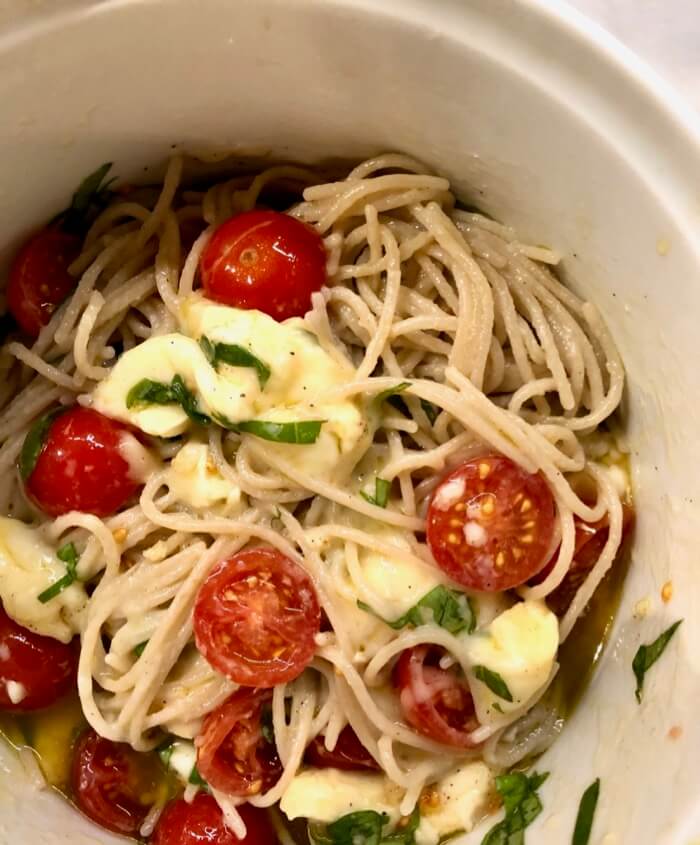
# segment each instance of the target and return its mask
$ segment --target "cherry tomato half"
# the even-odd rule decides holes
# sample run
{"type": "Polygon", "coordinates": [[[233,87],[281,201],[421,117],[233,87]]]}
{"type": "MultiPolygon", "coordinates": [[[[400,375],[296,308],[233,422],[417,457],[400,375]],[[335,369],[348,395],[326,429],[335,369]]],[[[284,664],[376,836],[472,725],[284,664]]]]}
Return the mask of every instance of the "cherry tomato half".
{"type": "Polygon", "coordinates": [[[445,651],[437,646],[420,645],[402,652],[394,670],[393,681],[399,692],[401,709],[406,721],[420,733],[436,741],[458,748],[469,748],[477,746],[469,736],[479,725],[476,716],[472,697],[467,682],[455,668],[443,669],[438,664],[445,651]]]}
{"type": "Polygon", "coordinates": [[[525,582],[546,565],[553,537],[555,522],[555,508],[552,494],[542,474],[529,474],[508,458],[497,455],[488,455],[468,460],[445,478],[437,488],[429,505],[427,520],[427,540],[437,564],[455,581],[474,590],[489,592],[508,590],[525,582]]]}
{"type": "Polygon", "coordinates": [[[305,761],[316,768],[335,768],[345,770],[379,770],[379,766],[362,744],[351,726],[346,725],[340,733],[335,746],[333,750],[326,749],[323,736],[316,736],[306,750],[305,761]]]}
{"type": "Polygon", "coordinates": [[[221,810],[213,797],[203,792],[199,792],[190,804],[181,798],[170,803],[161,815],[151,840],[151,845],[278,845],[278,839],[267,814],[264,810],[245,804],[238,806],[237,810],[246,826],[246,836],[242,839],[237,838],[226,826],[221,810]]]}
{"type": "Polygon", "coordinates": [[[27,493],[40,509],[51,516],[57,516],[73,510],[92,513],[102,517],[110,515],[118,510],[134,495],[141,485],[132,475],[130,466],[120,450],[124,436],[134,437],[129,428],[90,409],[75,406],[52,417],[40,419],[27,435],[21,457],[21,467],[27,493]]]}
{"type": "Polygon", "coordinates": [[[227,794],[239,796],[253,795],[269,788],[277,781],[281,773],[281,766],[274,743],[263,735],[261,724],[262,710],[271,700],[272,694],[270,690],[240,689],[209,715],[205,719],[200,733],[196,740],[198,770],[209,785],[227,794]]]}
{"type": "Polygon", "coordinates": [[[271,687],[297,677],[311,660],[315,650],[315,637],[320,627],[320,608],[313,584],[309,576],[301,566],[272,548],[253,548],[242,552],[216,565],[200,589],[194,608],[194,632],[196,646],[212,667],[238,684],[257,687],[271,687]]]}
{"type": "Polygon", "coordinates": [[[153,792],[155,784],[146,756],[135,751],[129,745],[113,742],[100,736],[89,728],[79,737],[74,750],[71,778],[73,796],[80,810],[93,821],[111,831],[134,837],[141,827],[150,807],[145,801],[149,792],[153,792]]]}
{"type": "Polygon", "coordinates": [[[287,214],[269,210],[252,210],[237,215],[224,222],[214,233],[203,252],[200,262],[200,273],[205,294],[209,298],[227,305],[245,309],[259,309],[279,321],[295,316],[302,316],[310,307],[312,293],[319,290],[325,282],[326,253],[322,240],[314,230],[287,214]]]}
{"type": "Polygon", "coordinates": [[[69,295],[76,285],[76,279],[68,273],[68,267],[79,255],[82,244],[82,237],[64,230],[58,225],[49,225],[32,236],[21,248],[11,264],[7,289],[7,299],[8,309],[24,332],[35,338],[47,323],[58,305],[69,295]]]}
{"type": "Polygon", "coordinates": [[[0,606],[0,710],[21,712],[35,710],[49,706],[69,691],[75,684],[78,654],[73,643],[65,644],[52,638],[40,635],[19,625],[0,606]]]}

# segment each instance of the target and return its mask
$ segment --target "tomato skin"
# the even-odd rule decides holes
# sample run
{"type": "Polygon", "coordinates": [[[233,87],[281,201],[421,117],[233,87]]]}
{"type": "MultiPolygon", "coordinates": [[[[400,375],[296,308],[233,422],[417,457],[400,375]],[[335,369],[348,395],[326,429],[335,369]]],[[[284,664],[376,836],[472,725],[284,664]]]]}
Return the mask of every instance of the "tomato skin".
{"type": "Polygon", "coordinates": [[[438,742],[457,748],[472,748],[478,746],[469,736],[478,726],[472,697],[466,680],[459,677],[454,669],[443,669],[439,667],[439,659],[446,653],[441,647],[420,645],[402,652],[394,669],[393,678],[394,684],[399,690],[399,698],[402,712],[408,724],[420,733],[438,742]]]}
{"type": "Polygon", "coordinates": [[[40,709],[51,705],[74,687],[76,680],[78,653],[75,642],[67,644],[31,631],[19,625],[0,606],[0,711],[25,712],[40,709]],[[14,704],[8,695],[7,681],[15,681],[24,687],[25,695],[20,702],[14,704]]]}
{"type": "Polygon", "coordinates": [[[529,474],[508,458],[500,455],[486,455],[466,461],[445,478],[437,488],[430,502],[427,518],[427,541],[437,564],[456,582],[471,589],[486,592],[503,591],[521,585],[542,569],[547,562],[554,534],[556,511],[552,494],[542,474],[529,474]]]}
{"type": "Polygon", "coordinates": [[[210,786],[227,794],[245,797],[267,790],[277,782],[282,770],[275,746],[264,738],[261,727],[262,708],[271,702],[272,694],[270,690],[241,688],[205,718],[201,731],[195,741],[198,771],[210,786]]]}
{"type": "Polygon", "coordinates": [[[253,687],[271,687],[297,677],[310,662],[315,651],[315,637],[320,628],[320,609],[313,582],[301,566],[274,549],[261,547],[246,550],[218,564],[201,587],[194,606],[194,635],[197,648],[214,668],[238,684],[253,687]]]}
{"type": "Polygon", "coordinates": [[[75,746],[71,773],[72,793],[79,809],[89,818],[107,830],[135,837],[150,809],[139,800],[142,790],[139,781],[140,755],[128,745],[114,742],[99,736],[94,730],[88,729],[78,739],[75,746]]]}
{"type": "Polygon", "coordinates": [[[278,839],[271,823],[265,811],[247,804],[240,805],[237,809],[246,825],[246,836],[242,840],[238,838],[225,825],[222,812],[213,797],[203,792],[199,792],[190,804],[181,798],[170,803],[165,809],[159,820],[151,840],[151,845],[278,845],[278,839]]]}
{"type": "Polygon", "coordinates": [[[302,316],[310,307],[312,294],[324,285],[326,278],[326,254],[322,239],[314,230],[289,215],[274,211],[257,209],[238,214],[224,222],[214,233],[203,252],[200,262],[200,273],[205,294],[209,298],[227,305],[245,309],[257,309],[280,321],[295,316],[302,316]]]}
{"type": "Polygon", "coordinates": [[[75,406],[53,418],[34,467],[25,481],[26,493],[43,512],[55,517],[73,510],[96,514],[101,517],[108,516],[120,509],[137,491],[141,484],[132,477],[130,466],[119,450],[121,440],[126,434],[133,436],[127,426],[106,417],[91,409],[75,406]]]}
{"type": "Polygon", "coordinates": [[[377,771],[381,768],[365,748],[350,725],[346,725],[339,734],[335,747],[332,751],[326,748],[322,736],[315,737],[307,748],[304,761],[317,768],[334,768],[351,771],[359,771],[364,770],[377,771]]]}
{"type": "Polygon", "coordinates": [[[49,321],[56,308],[76,287],[76,279],[68,273],[68,267],[81,253],[82,237],[65,230],[58,224],[51,224],[33,235],[20,249],[14,258],[10,268],[7,289],[7,302],[9,311],[24,332],[35,339],[49,321]]]}

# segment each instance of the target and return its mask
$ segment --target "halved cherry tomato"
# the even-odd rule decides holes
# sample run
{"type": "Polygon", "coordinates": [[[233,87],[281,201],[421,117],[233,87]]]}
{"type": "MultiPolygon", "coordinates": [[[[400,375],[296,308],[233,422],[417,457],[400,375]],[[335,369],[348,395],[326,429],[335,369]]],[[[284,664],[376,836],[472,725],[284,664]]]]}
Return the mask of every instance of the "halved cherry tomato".
{"type": "Polygon", "coordinates": [[[325,282],[326,253],[322,240],[314,230],[286,214],[269,210],[252,210],[237,215],[224,222],[214,233],[203,253],[200,262],[200,273],[205,294],[209,298],[227,305],[245,309],[259,309],[279,321],[295,316],[302,316],[310,307],[312,293],[319,290],[325,282]]]}
{"type": "Polygon", "coordinates": [[[323,736],[316,736],[307,748],[305,756],[306,763],[318,768],[335,768],[345,770],[379,770],[379,766],[362,744],[351,726],[346,725],[339,734],[336,744],[333,750],[326,749],[323,736]]]}
{"type": "Polygon", "coordinates": [[[403,651],[394,669],[393,680],[399,691],[401,709],[406,721],[420,733],[436,741],[458,748],[469,748],[477,746],[469,735],[479,726],[476,716],[472,697],[466,680],[456,668],[442,669],[438,663],[445,653],[441,647],[421,645],[403,651]]]}
{"type": "Polygon", "coordinates": [[[474,590],[489,592],[508,590],[525,582],[546,565],[551,546],[555,522],[555,508],[552,494],[542,474],[529,474],[508,458],[498,455],[488,455],[466,461],[443,480],[436,490],[430,503],[427,518],[427,540],[437,564],[455,581],[474,590]]]}
{"type": "Polygon", "coordinates": [[[0,710],[22,712],[48,707],[74,687],[78,658],[78,653],[74,643],[65,644],[52,638],[40,635],[19,625],[0,606],[0,710]]]}
{"type": "Polygon", "coordinates": [[[25,333],[35,338],[47,323],[58,305],[69,295],[76,285],[76,279],[68,273],[68,267],[79,255],[83,239],[77,234],[67,231],[58,224],[52,224],[34,234],[21,248],[11,264],[7,289],[7,299],[8,309],[25,333]]]}
{"type": "Polygon", "coordinates": [[[270,690],[240,689],[209,715],[205,719],[200,733],[196,740],[198,770],[209,785],[227,794],[239,796],[253,795],[272,787],[281,774],[281,766],[274,743],[264,737],[261,726],[262,709],[271,701],[272,694],[270,690]]]}
{"type": "Polygon", "coordinates": [[[268,687],[291,680],[299,675],[312,659],[315,649],[315,637],[320,627],[320,609],[314,586],[309,576],[301,566],[272,548],[252,548],[218,564],[201,587],[194,608],[194,632],[196,646],[212,667],[237,683],[245,686],[268,687]]]}
{"type": "Polygon", "coordinates": [[[151,845],[224,845],[278,845],[278,838],[266,812],[247,803],[236,807],[246,826],[246,836],[240,840],[225,824],[222,812],[214,798],[203,792],[199,792],[190,804],[181,798],[170,803],[165,809],[159,820],[151,840],[151,845]]]}
{"type": "Polygon", "coordinates": [[[141,485],[132,475],[132,471],[120,448],[125,436],[134,437],[129,428],[91,409],[75,406],[57,415],[39,420],[27,435],[21,457],[21,467],[27,493],[42,511],[53,517],[75,510],[107,517],[117,511],[134,495],[141,485]]]}
{"type": "Polygon", "coordinates": [[[157,769],[149,767],[147,756],[133,750],[129,745],[114,742],[99,736],[93,729],[88,729],[79,738],[75,746],[71,774],[71,781],[73,796],[80,810],[93,821],[111,831],[134,837],[141,827],[150,807],[147,802],[149,793],[153,794],[157,769]]]}

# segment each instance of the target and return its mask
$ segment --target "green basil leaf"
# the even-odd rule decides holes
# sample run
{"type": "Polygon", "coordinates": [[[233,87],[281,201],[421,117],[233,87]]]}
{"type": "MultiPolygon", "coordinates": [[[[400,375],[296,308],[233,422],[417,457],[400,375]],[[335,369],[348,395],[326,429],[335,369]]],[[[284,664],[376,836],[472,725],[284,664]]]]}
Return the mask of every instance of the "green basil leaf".
{"type": "Polygon", "coordinates": [[[435,422],[440,412],[439,408],[425,399],[421,399],[420,402],[421,406],[429,421],[432,427],[435,422]]]}
{"type": "Polygon", "coordinates": [[[528,775],[522,773],[510,773],[496,777],[496,787],[503,801],[505,817],[488,832],[482,841],[482,845],[524,845],[524,831],[542,811],[542,805],[536,791],[548,777],[548,773],[528,775]]]}
{"type": "Polygon", "coordinates": [[[193,393],[187,388],[182,377],[178,374],[173,377],[170,387],[176,400],[190,419],[196,423],[202,425],[207,425],[211,423],[210,417],[199,411],[197,400],[193,393]]]}
{"type": "Polygon", "coordinates": [[[83,181],[73,195],[70,206],[55,217],[51,222],[59,224],[63,230],[82,236],[95,218],[108,204],[113,194],[109,187],[115,179],[104,182],[105,178],[111,167],[111,163],[105,163],[87,177],[83,181]]]}
{"type": "Polygon", "coordinates": [[[206,787],[207,783],[201,776],[196,765],[195,765],[192,770],[189,776],[188,781],[189,784],[196,785],[202,787],[206,787]]]}
{"type": "Polygon", "coordinates": [[[38,595],[38,600],[43,604],[44,604],[56,597],[64,590],[73,584],[76,578],[68,573],[52,584],[52,585],[38,595]]]}
{"type": "Polygon", "coordinates": [[[51,425],[54,420],[64,409],[56,409],[37,420],[29,430],[24,440],[19,459],[19,466],[21,477],[25,480],[31,475],[42,450],[51,425]]]}
{"type": "Polygon", "coordinates": [[[112,166],[111,162],[102,165],[85,178],[73,195],[70,207],[70,211],[76,212],[79,214],[83,214],[89,209],[92,204],[99,203],[101,195],[107,188],[109,183],[103,184],[104,180],[112,166]]]}
{"type": "Polygon", "coordinates": [[[377,477],[375,480],[375,493],[373,497],[364,491],[360,491],[360,495],[368,502],[381,508],[385,508],[388,502],[391,488],[391,481],[377,477]]]}
{"type": "Polygon", "coordinates": [[[420,812],[417,804],[408,818],[400,820],[393,832],[384,836],[381,841],[381,845],[414,845],[415,841],[415,834],[420,822],[420,812]]]}
{"type": "Polygon", "coordinates": [[[380,845],[383,827],[388,821],[388,817],[385,813],[380,814],[374,811],[369,810],[350,813],[327,826],[327,832],[334,845],[380,845]]]}
{"type": "Polygon", "coordinates": [[[149,641],[150,640],[146,640],[139,643],[133,648],[133,652],[137,658],[141,657],[149,641]]]}
{"type": "Polygon", "coordinates": [[[174,740],[170,739],[166,739],[157,749],[157,752],[162,763],[167,768],[169,768],[171,758],[174,751],[174,740]]]}
{"type": "Polygon", "coordinates": [[[196,397],[186,386],[182,377],[178,374],[173,377],[169,385],[162,382],[157,382],[150,379],[143,379],[135,384],[127,393],[125,405],[129,409],[140,405],[157,404],[161,405],[174,404],[179,404],[188,417],[196,423],[202,425],[208,425],[211,421],[210,417],[199,410],[196,397]]]}
{"type": "Polygon", "coordinates": [[[256,370],[260,388],[264,388],[271,375],[271,371],[268,365],[247,349],[239,345],[212,341],[203,335],[199,342],[207,358],[214,368],[218,369],[218,364],[223,363],[231,366],[252,368],[256,370]]]}
{"type": "Polygon", "coordinates": [[[470,597],[463,593],[449,589],[442,585],[438,585],[425,595],[411,608],[404,615],[393,621],[387,620],[380,616],[367,604],[358,600],[357,604],[359,608],[376,616],[393,629],[398,630],[409,625],[415,627],[428,624],[435,624],[445,629],[451,633],[456,634],[466,629],[468,633],[473,632],[476,624],[476,615],[470,597]]]}
{"type": "Polygon", "coordinates": [[[582,796],[577,815],[572,841],[572,845],[588,845],[593,824],[593,820],[599,795],[600,787],[600,779],[598,778],[586,789],[582,796]]]}
{"type": "Polygon", "coordinates": [[[375,396],[375,402],[378,404],[391,398],[404,391],[411,386],[411,383],[406,381],[400,383],[395,386],[382,391],[375,396]]]}
{"type": "Polygon", "coordinates": [[[74,583],[77,579],[76,573],[79,556],[73,543],[71,542],[61,547],[57,552],[57,557],[66,564],[66,574],[38,595],[38,599],[43,605],[54,598],[74,583]]]}
{"type": "Polygon", "coordinates": [[[59,548],[57,552],[57,557],[66,564],[67,571],[71,574],[75,575],[79,558],[79,556],[74,544],[70,542],[59,548]]]}
{"type": "Polygon", "coordinates": [[[232,430],[253,435],[272,442],[302,445],[307,445],[315,443],[320,433],[321,427],[326,420],[301,421],[297,422],[276,422],[256,420],[237,422],[232,430]]]}
{"type": "Polygon", "coordinates": [[[483,683],[497,696],[509,702],[513,701],[512,695],[507,685],[500,674],[489,669],[482,665],[477,665],[472,668],[476,678],[483,683]]]}
{"type": "Polygon", "coordinates": [[[661,656],[666,648],[671,639],[683,620],[682,619],[677,621],[664,632],[651,644],[641,645],[635,655],[632,665],[633,670],[637,683],[635,694],[638,701],[641,704],[644,681],[646,673],[661,656]]]}

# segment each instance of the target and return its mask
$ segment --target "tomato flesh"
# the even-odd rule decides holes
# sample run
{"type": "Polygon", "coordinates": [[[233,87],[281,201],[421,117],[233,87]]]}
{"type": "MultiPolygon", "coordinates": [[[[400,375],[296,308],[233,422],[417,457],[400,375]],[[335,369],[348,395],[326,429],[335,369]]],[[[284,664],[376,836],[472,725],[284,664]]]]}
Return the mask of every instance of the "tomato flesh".
{"type": "Polygon", "coordinates": [[[320,627],[320,609],[313,582],[301,566],[272,548],[254,548],[242,552],[218,564],[210,574],[200,590],[194,606],[194,632],[196,646],[212,667],[238,684],[254,687],[271,687],[297,677],[312,659],[315,649],[315,639],[320,627]]]}
{"type": "Polygon", "coordinates": [[[161,815],[151,840],[152,845],[277,845],[278,839],[267,814],[264,810],[245,804],[236,808],[246,825],[246,836],[242,839],[237,838],[226,826],[221,810],[213,797],[203,792],[199,792],[190,804],[181,798],[170,803],[161,815]]]}
{"type": "Polygon", "coordinates": [[[71,781],[73,796],[80,810],[94,822],[111,831],[132,837],[138,833],[149,810],[149,805],[142,802],[149,792],[153,792],[155,783],[145,761],[145,756],[133,750],[129,745],[113,742],[100,736],[90,728],[77,741],[74,751],[71,775],[71,781]]]}
{"type": "Polygon", "coordinates": [[[0,710],[22,712],[40,709],[52,704],[72,689],[75,684],[78,654],[74,643],[65,644],[52,638],[40,635],[19,625],[0,606],[0,710]],[[14,700],[10,694],[11,689],[15,693],[14,700]]]}
{"type": "Polygon", "coordinates": [[[375,771],[379,770],[379,765],[364,747],[351,726],[346,725],[340,733],[334,749],[330,750],[325,747],[324,737],[320,736],[315,737],[307,748],[305,756],[306,762],[317,768],[335,768],[345,770],[368,770],[375,771]]]}
{"type": "Polygon", "coordinates": [[[265,738],[262,731],[261,722],[263,708],[271,702],[272,694],[270,690],[240,689],[209,715],[205,719],[200,733],[196,740],[198,770],[203,778],[214,788],[231,795],[248,796],[267,790],[278,780],[282,769],[274,743],[265,738]]]}
{"type": "Polygon", "coordinates": [[[508,458],[498,455],[488,455],[466,461],[441,482],[431,500],[427,517],[427,540],[436,562],[453,580],[471,589],[488,592],[503,591],[521,585],[544,567],[550,551],[555,528],[555,508],[553,496],[542,474],[529,474],[508,458]]]}
{"type": "Polygon", "coordinates": [[[25,481],[26,492],[38,507],[50,516],[58,516],[73,510],[92,513],[102,517],[115,513],[135,494],[141,485],[132,475],[130,466],[120,450],[124,436],[134,437],[129,428],[90,409],[75,406],[55,417],[51,423],[35,463],[25,481]]]}
{"type": "Polygon", "coordinates": [[[422,645],[403,651],[394,669],[393,680],[398,689],[401,709],[407,723],[420,733],[440,743],[459,748],[471,748],[476,746],[470,735],[479,725],[472,698],[467,682],[455,668],[443,669],[438,665],[445,652],[441,647],[422,645]]]}
{"type": "Polygon", "coordinates": [[[81,254],[82,238],[63,229],[58,225],[49,225],[35,234],[22,246],[11,264],[7,288],[7,302],[9,311],[24,332],[32,337],[36,337],[48,322],[56,308],[69,295],[76,285],[76,279],[68,273],[68,266],[81,254]]]}
{"type": "Polygon", "coordinates": [[[214,233],[203,252],[200,262],[200,274],[205,294],[209,298],[227,305],[245,309],[257,309],[279,321],[295,316],[302,316],[310,307],[312,293],[319,290],[326,281],[326,255],[322,239],[314,230],[289,215],[274,211],[256,209],[238,214],[224,222],[214,233]]]}

